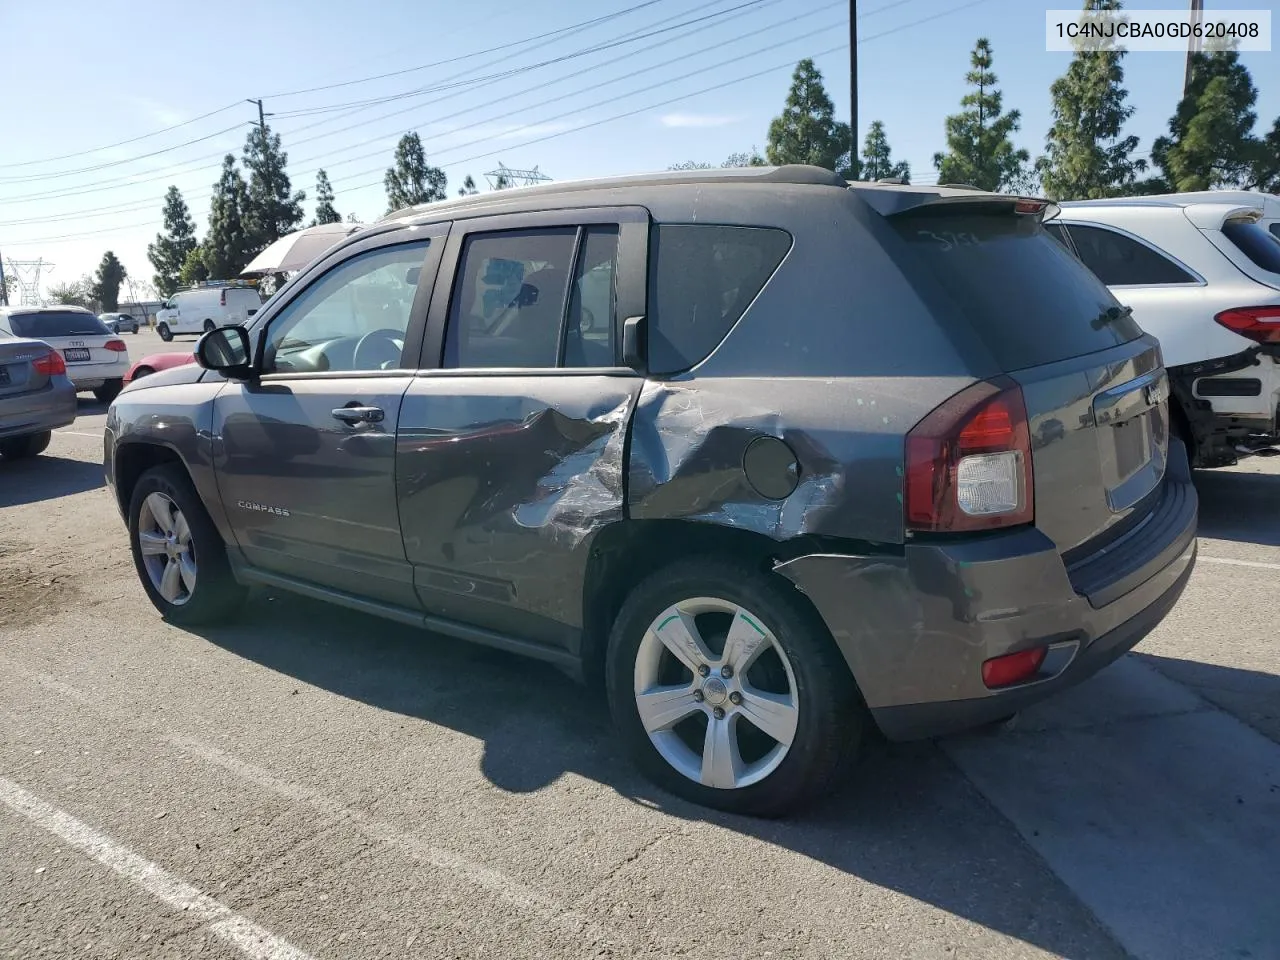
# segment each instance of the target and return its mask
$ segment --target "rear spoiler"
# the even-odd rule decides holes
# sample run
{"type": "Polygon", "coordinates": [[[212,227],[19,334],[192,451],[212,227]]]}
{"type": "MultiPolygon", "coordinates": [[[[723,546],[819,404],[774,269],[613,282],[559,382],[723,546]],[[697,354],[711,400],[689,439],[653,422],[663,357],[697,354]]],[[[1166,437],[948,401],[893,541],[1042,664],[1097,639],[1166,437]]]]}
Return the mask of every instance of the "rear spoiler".
{"type": "Polygon", "coordinates": [[[1044,220],[1057,216],[1061,209],[1056,204],[1042,198],[994,193],[963,186],[939,188],[887,188],[855,183],[849,188],[883,217],[892,218],[907,215],[947,215],[967,212],[1002,213],[1031,216],[1044,220]]]}
{"type": "Polygon", "coordinates": [[[1184,214],[1191,223],[1201,230],[1219,230],[1228,220],[1242,220],[1248,222],[1257,222],[1265,215],[1260,200],[1258,205],[1251,205],[1223,203],[1199,203],[1183,207],[1184,214]]]}

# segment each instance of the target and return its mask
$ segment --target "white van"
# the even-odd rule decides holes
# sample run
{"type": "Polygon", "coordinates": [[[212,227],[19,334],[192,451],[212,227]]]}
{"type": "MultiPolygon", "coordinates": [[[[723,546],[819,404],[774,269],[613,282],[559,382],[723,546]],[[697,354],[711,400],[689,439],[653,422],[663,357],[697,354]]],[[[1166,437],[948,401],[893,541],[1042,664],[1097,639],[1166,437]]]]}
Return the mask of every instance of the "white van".
{"type": "Polygon", "coordinates": [[[175,293],[156,314],[156,329],[162,340],[169,341],[177,334],[201,334],[218,327],[242,325],[257,312],[262,303],[260,295],[255,287],[227,284],[203,284],[194,288],[175,293]]]}

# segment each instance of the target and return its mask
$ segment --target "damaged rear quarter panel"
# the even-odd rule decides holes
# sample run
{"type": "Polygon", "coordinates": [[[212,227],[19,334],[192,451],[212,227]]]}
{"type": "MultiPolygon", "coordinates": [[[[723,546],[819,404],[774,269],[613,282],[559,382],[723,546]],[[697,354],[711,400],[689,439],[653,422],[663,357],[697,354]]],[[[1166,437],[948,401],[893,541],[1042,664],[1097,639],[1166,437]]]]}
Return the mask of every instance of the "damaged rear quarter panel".
{"type": "Polygon", "coordinates": [[[646,383],[633,420],[629,478],[629,513],[633,519],[685,519],[750,530],[780,542],[807,534],[889,544],[903,543],[902,482],[904,435],[937,401],[969,383],[968,378],[933,379],[926,390],[916,379],[896,377],[824,378],[703,378],[646,383]],[[799,464],[796,489],[784,500],[770,499],[758,493],[746,477],[742,461],[748,445],[759,436],[773,436],[787,443],[799,464]]]}

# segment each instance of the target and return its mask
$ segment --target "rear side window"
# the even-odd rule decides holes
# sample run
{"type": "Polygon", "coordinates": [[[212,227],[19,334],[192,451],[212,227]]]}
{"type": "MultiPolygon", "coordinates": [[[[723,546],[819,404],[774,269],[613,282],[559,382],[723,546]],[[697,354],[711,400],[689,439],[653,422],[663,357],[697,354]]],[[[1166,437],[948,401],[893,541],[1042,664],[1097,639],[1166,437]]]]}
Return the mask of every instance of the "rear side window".
{"type": "Polygon", "coordinates": [[[50,312],[12,315],[9,319],[15,336],[36,338],[78,336],[89,336],[106,335],[111,333],[97,316],[72,312],[50,312]]]}
{"type": "Polygon", "coordinates": [[[648,369],[654,374],[672,374],[687,370],[704,360],[721,342],[777,268],[791,245],[791,236],[781,229],[687,224],[662,224],[653,228],[648,300],[648,369]]]}
{"type": "MultiPolygon", "coordinates": [[[[1257,266],[1267,271],[1280,274],[1280,242],[1258,223],[1238,220],[1228,220],[1222,227],[1223,234],[1257,266]]],[[[1273,230],[1280,225],[1272,225],[1273,230]]]]}
{"type": "Polygon", "coordinates": [[[1117,316],[1119,304],[1105,286],[1032,217],[1009,214],[958,213],[946,216],[905,215],[890,221],[924,268],[940,285],[1004,370],[1011,371],[1096,352],[1141,337],[1140,327],[1126,316],[1117,316]]]}
{"type": "Polygon", "coordinates": [[[1280,239],[1280,222],[1270,224],[1269,230],[1272,235],[1279,239],[1280,239]]]}
{"type": "Polygon", "coordinates": [[[1073,224],[1067,228],[1082,261],[1108,286],[1129,285],[1158,285],[1195,283],[1197,279],[1167,257],[1153,249],[1129,237],[1109,229],[1073,224]]]}

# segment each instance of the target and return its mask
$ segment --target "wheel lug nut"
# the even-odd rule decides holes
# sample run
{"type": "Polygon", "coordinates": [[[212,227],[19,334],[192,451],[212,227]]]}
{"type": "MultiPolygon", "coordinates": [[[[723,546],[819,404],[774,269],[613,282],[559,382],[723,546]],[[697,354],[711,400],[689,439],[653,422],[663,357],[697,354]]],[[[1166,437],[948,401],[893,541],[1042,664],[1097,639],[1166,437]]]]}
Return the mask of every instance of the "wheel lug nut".
{"type": "Polygon", "coordinates": [[[733,667],[726,665],[722,667],[720,672],[722,677],[727,679],[733,676],[733,667]]]}
{"type": "Polygon", "coordinates": [[[730,702],[735,705],[740,705],[742,701],[742,697],[740,693],[736,691],[730,692],[729,698],[730,702]]]}
{"type": "Polygon", "coordinates": [[[696,702],[701,702],[705,699],[702,690],[694,690],[693,697],[696,702]]]}
{"type": "Polygon", "coordinates": [[[714,715],[716,719],[723,719],[725,714],[723,708],[716,707],[714,710],[714,715]]]}
{"type": "Polygon", "coordinates": [[[700,676],[705,677],[709,675],[710,671],[709,667],[705,664],[703,664],[698,667],[698,671],[700,676]]]}

